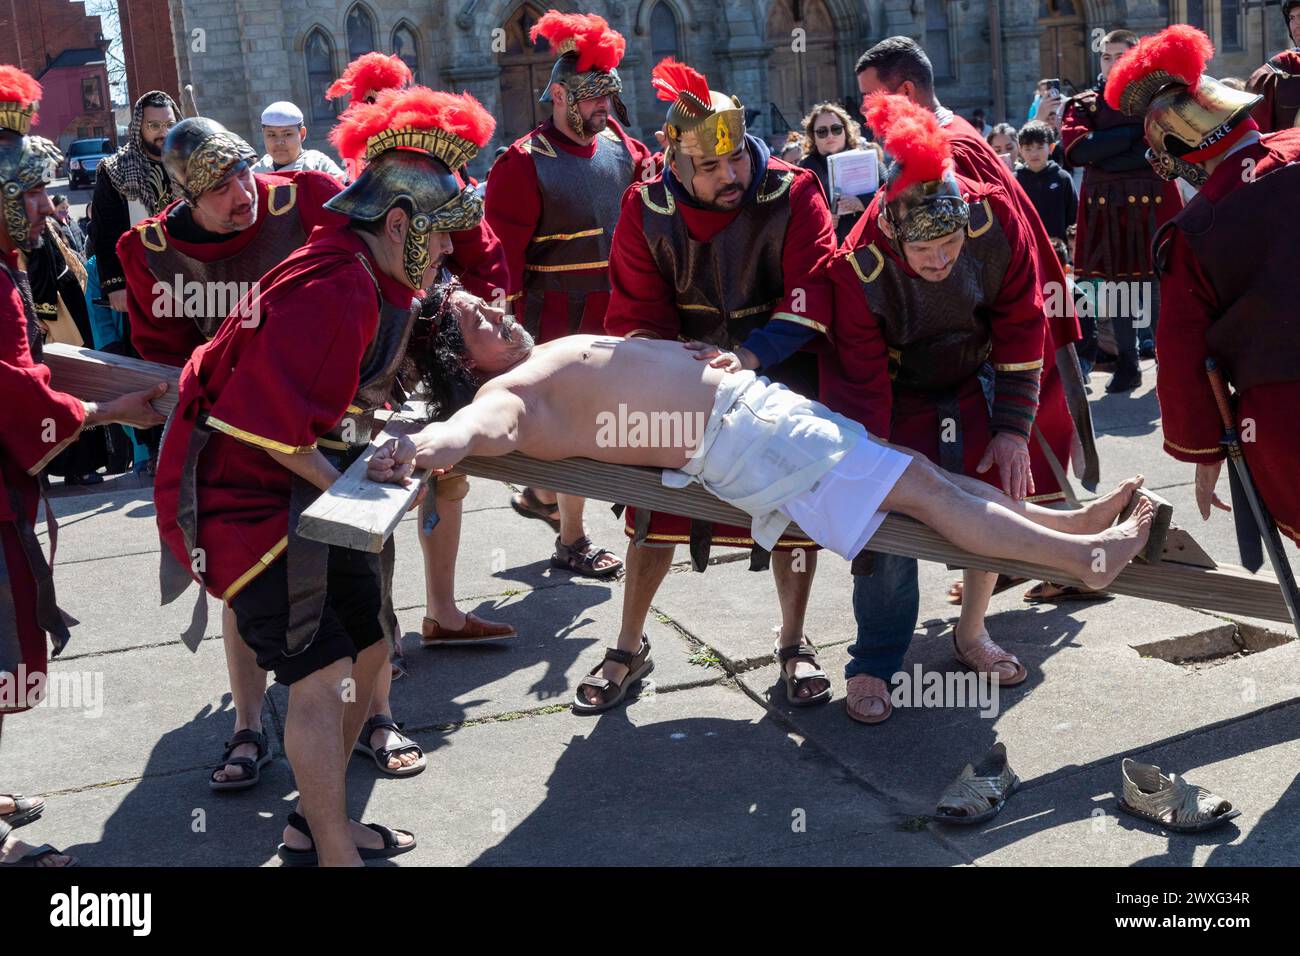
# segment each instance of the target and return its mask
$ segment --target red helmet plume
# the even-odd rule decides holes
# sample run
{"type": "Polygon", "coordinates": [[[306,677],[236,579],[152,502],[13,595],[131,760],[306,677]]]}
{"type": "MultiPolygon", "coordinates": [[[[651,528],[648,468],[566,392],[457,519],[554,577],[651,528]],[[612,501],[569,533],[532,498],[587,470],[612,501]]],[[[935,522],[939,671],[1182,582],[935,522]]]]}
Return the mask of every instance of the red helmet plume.
{"type": "Polygon", "coordinates": [[[892,198],[915,184],[939,180],[953,168],[951,145],[943,133],[934,114],[901,95],[878,92],[867,97],[864,114],[871,129],[897,163],[898,172],[888,185],[886,195],[892,198]]]}
{"type": "Polygon", "coordinates": [[[577,72],[582,73],[592,69],[609,72],[618,66],[624,54],[625,40],[621,34],[610,28],[605,18],[592,14],[566,14],[552,9],[542,16],[529,32],[530,39],[535,43],[539,35],[546,38],[560,56],[572,50],[578,54],[577,72]]]}
{"type": "Polygon", "coordinates": [[[409,85],[413,78],[411,71],[405,62],[396,55],[387,55],[377,52],[369,52],[350,62],[342,75],[326,90],[325,97],[331,100],[348,94],[353,102],[361,102],[365,93],[372,91],[377,92],[389,89],[400,89],[409,85]]]}
{"type": "Polygon", "coordinates": [[[1113,108],[1120,109],[1122,96],[1131,84],[1153,73],[1162,72],[1187,85],[1190,91],[1194,91],[1199,85],[1207,63],[1214,56],[1214,48],[1211,40],[1204,32],[1190,25],[1179,24],[1170,27],[1153,36],[1142,39],[1137,45],[1122,55],[1112,68],[1106,80],[1105,89],[1106,102],[1113,108]]]}
{"type": "Polygon", "coordinates": [[[701,114],[711,108],[711,95],[706,78],[702,74],[668,56],[653,68],[651,83],[659,100],[678,103],[689,113],[701,114]]]}
{"type": "Polygon", "coordinates": [[[486,145],[494,132],[496,121],[477,99],[467,93],[455,94],[417,86],[403,90],[391,89],[381,92],[374,103],[357,102],[343,113],[330,135],[330,140],[346,163],[354,178],[365,163],[368,140],[385,131],[415,130],[440,131],[472,145],[476,151],[486,145]]]}

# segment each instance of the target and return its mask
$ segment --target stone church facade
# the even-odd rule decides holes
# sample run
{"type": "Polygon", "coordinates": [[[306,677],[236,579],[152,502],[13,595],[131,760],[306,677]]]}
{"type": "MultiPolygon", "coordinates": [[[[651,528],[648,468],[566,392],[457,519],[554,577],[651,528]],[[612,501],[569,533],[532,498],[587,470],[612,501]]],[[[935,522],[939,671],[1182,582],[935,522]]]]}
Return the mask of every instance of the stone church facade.
{"type": "Polygon", "coordinates": [[[1191,22],[1206,28],[1222,52],[1211,68],[1219,75],[1246,75],[1268,55],[1287,44],[1276,4],[1262,9],[1246,0],[588,0],[580,5],[563,0],[169,0],[180,85],[192,84],[198,109],[261,146],[259,114],[273,100],[292,100],[304,110],[311,146],[328,149],[326,136],[338,109],[323,99],[323,90],[354,56],[372,49],[396,53],[409,63],[421,84],[473,93],[499,120],[497,136],[474,167],[480,173],[493,149],[527,132],[544,115],[536,97],[548,79],[553,55],[527,41],[528,29],[547,8],[599,13],[627,38],[627,52],[621,70],[633,133],[650,142],[664,114],[649,85],[650,68],[670,54],[705,72],[713,86],[735,94],[753,111],[751,130],[772,140],[782,137],[814,102],[835,100],[855,106],[858,100],[853,66],[860,53],[882,37],[906,33],[924,44],[936,66],[938,98],[963,115],[982,107],[990,119],[1022,123],[1039,77],[1060,76],[1079,88],[1089,84],[1097,69],[1096,40],[1104,30],[1122,26],[1147,34],[1171,22],[1191,22]]]}

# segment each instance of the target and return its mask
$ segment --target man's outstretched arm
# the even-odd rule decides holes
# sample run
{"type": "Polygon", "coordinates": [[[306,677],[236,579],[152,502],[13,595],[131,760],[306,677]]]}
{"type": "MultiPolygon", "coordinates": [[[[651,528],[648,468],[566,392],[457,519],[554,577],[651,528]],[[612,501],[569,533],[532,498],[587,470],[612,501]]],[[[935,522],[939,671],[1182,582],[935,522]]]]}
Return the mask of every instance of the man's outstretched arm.
{"type": "Polygon", "coordinates": [[[376,451],[370,461],[367,473],[372,480],[383,482],[400,482],[416,468],[426,468],[437,474],[448,471],[464,458],[472,455],[487,456],[505,455],[519,447],[524,405],[518,397],[506,390],[494,390],[480,396],[445,422],[434,422],[414,434],[395,439],[376,451]]]}

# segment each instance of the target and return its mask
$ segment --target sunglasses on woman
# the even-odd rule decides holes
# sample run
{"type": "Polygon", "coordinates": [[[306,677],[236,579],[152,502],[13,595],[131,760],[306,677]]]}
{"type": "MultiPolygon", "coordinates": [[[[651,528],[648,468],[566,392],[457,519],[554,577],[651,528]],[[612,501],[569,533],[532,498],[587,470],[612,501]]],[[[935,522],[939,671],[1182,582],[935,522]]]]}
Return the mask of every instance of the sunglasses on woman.
{"type": "Polygon", "coordinates": [[[835,124],[828,126],[820,126],[815,128],[814,133],[817,138],[822,139],[832,135],[836,136],[841,135],[844,131],[844,126],[841,124],[835,124]]]}

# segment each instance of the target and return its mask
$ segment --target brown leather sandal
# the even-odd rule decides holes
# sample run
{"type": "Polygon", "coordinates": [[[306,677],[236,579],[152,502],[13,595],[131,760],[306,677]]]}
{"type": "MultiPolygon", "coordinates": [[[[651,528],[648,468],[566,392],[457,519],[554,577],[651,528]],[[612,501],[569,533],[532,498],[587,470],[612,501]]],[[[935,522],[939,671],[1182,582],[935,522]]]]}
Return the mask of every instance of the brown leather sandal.
{"type": "Polygon", "coordinates": [[[601,663],[584,677],[576,689],[572,707],[575,713],[598,713],[612,708],[623,702],[632,685],[641,681],[653,671],[654,663],[650,656],[650,644],[643,634],[641,648],[635,653],[615,648],[608,648],[601,663]],[[601,676],[601,671],[606,660],[622,664],[628,668],[628,673],[621,682],[616,683],[601,676]],[[590,703],[583,692],[584,687],[594,688],[600,695],[600,703],[590,703]]]}
{"type": "Polygon", "coordinates": [[[595,547],[590,538],[585,535],[570,545],[564,545],[557,536],[555,553],[550,561],[554,567],[570,571],[581,576],[599,579],[607,579],[615,577],[623,571],[623,562],[608,549],[595,547]],[[615,558],[614,562],[603,567],[597,567],[597,563],[605,554],[615,558]]]}
{"type": "Polygon", "coordinates": [[[511,506],[517,513],[526,518],[532,518],[544,521],[558,534],[560,528],[560,521],[558,509],[558,503],[553,502],[549,504],[542,502],[531,487],[525,487],[523,491],[511,497],[511,506]]]}
{"type": "Polygon", "coordinates": [[[789,704],[795,707],[807,707],[826,703],[832,699],[833,693],[828,676],[817,664],[815,646],[804,636],[801,643],[792,646],[775,648],[775,653],[782,669],[782,675],[789,704]],[[801,677],[791,676],[787,669],[789,662],[796,659],[805,659],[815,666],[816,670],[801,677]],[[822,691],[805,697],[800,697],[798,691],[809,682],[817,680],[825,681],[826,685],[822,691]]]}

